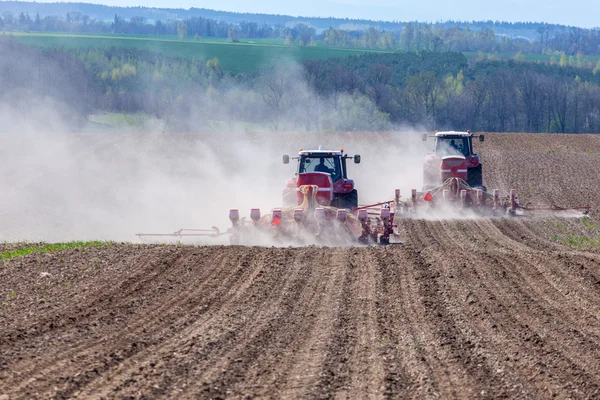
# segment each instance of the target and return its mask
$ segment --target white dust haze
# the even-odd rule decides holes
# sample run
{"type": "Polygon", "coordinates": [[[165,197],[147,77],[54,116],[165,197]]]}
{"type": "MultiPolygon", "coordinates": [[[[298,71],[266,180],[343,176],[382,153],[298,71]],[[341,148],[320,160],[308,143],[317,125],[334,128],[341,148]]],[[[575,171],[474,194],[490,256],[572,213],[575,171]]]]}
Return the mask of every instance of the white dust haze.
{"type": "MultiPolygon", "coordinates": [[[[296,164],[283,165],[282,154],[297,154],[299,148],[344,148],[350,155],[361,154],[362,164],[348,163],[349,177],[355,179],[361,204],[393,199],[394,189],[398,187],[408,195],[411,187],[420,188],[423,151],[418,135],[407,132],[372,133],[281,133],[267,132],[259,134],[227,133],[148,133],[114,132],[78,133],[52,129],[46,130],[43,124],[30,123],[26,126],[4,113],[1,120],[0,151],[4,166],[0,178],[3,194],[0,198],[0,241],[42,241],[99,240],[136,241],[136,233],[170,233],[182,228],[209,228],[213,225],[226,230],[230,225],[228,214],[230,208],[238,208],[243,216],[248,216],[250,208],[258,207],[265,213],[281,205],[281,195],[286,179],[294,176],[296,164]]],[[[49,107],[47,120],[52,120],[52,111],[49,107]]]]}
{"type": "MultiPolygon", "coordinates": [[[[166,132],[162,124],[139,131],[110,130],[94,125],[80,131],[73,131],[68,106],[50,98],[40,98],[28,93],[0,98],[0,156],[4,163],[0,177],[0,241],[42,241],[49,242],[87,240],[137,241],[136,233],[172,233],[182,228],[207,229],[216,226],[223,230],[230,228],[229,209],[238,208],[242,216],[249,216],[250,209],[257,207],[266,213],[281,205],[285,180],[294,176],[296,166],[293,160],[288,166],[282,163],[282,154],[297,155],[299,148],[344,149],[348,155],[361,154],[362,162],[357,165],[348,160],[348,176],[355,180],[361,204],[392,200],[395,188],[400,188],[406,200],[412,188],[421,189],[424,155],[432,144],[421,142],[421,129],[398,128],[387,132],[308,132],[302,121],[312,117],[322,125],[365,130],[381,121],[377,109],[368,99],[344,95],[336,100],[338,107],[333,108],[309,90],[307,84],[295,82],[286,88],[286,103],[279,116],[270,115],[261,127],[251,132],[239,122],[239,104],[249,110],[258,109],[263,96],[234,87],[216,99],[203,98],[204,105],[180,122],[183,126],[207,126],[207,121],[219,114],[217,128],[190,133],[166,132]],[[283,132],[271,130],[274,120],[283,132]],[[306,102],[321,107],[311,111],[306,102]]],[[[194,243],[228,243],[223,239],[195,239],[194,243]]],[[[178,238],[164,238],[164,242],[176,242],[178,238]]]]}

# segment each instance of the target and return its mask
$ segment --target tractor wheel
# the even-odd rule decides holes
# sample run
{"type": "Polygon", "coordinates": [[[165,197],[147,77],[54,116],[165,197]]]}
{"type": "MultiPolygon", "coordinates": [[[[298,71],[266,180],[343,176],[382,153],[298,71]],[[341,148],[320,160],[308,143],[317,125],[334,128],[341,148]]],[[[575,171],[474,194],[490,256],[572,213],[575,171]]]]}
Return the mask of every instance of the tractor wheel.
{"type": "Polygon", "coordinates": [[[342,209],[347,209],[351,210],[356,207],[358,207],[358,193],[356,189],[355,189],[350,192],[346,194],[337,195],[333,202],[332,201],[332,206],[342,209]]]}
{"type": "Polygon", "coordinates": [[[467,182],[470,186],[474,188],[477,187],[482,187],[483,185],[482,163],[481,165],[480,163],[477,167],[468,169],[468,173],[467,182]]]}

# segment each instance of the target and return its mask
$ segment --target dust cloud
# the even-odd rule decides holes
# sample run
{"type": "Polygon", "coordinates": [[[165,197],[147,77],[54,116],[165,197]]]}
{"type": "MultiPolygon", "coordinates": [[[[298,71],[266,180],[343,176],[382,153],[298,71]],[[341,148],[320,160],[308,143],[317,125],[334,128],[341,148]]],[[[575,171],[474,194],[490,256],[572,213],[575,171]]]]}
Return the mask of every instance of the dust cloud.
{"type": "MultiPolygon", "coordinates": [[[[265,117],[264,126],[251,130],[238,126],[240,115],[239,104],[242,96],[249,111],[263,99],[255,92],[249,93],[242,88],[232,88],[222,96],[202,98],[204,105],[178,122],[178,126],[199,127],[194,133],[166,131],[163,123],[148,127],[143,131],[106,129],[95,123],[76,130],[68,105],[56,99],[22,91],[18,96],[0,96],[0,155],[4,163],[0,178],[3,193],[0,197],[0,241],[43,241],[50,242],[84,240],[137,241],[135,233],[172,233],[182,228],[205,229],[216,226],[223,230],[229,228],[228,210],[236,207],[242,216],[249,216],[250,208],[260,208],[264,214],[280,206],[286,179],[294,176],[296,164],[283,165],[282,154],[296,155],[299,148],[344,149],[349,155],[362,154],[362,163],[357,165],[348,160],[349,177],[355,180],[361,204],[392,200],[395,188],[401,188],[403,195],[422,185],[422,164],[426,148],[416,130],[405,127],[390,128],[388,132],[367,132],[371,114],[379,113],[371,102],[364,98],[338,98],[339,109],[329,107],[304,84],[296,82],[285,88],[289,102],[279,115],[265,117]],[[313,117],[323,125],[335,128],[362,129],[366,132],[307,132],[309,127],[297,122],[309,112],[303,101],[321,101],[319,114],[313,117]],[[207,120],[215,116],[226,123],[207,130],[207,120]]],[[[227,243],[225,238],[193,241],[197,243],[227,243]]],[[[166,242],[175,242],[177,238],[165,238],[166,242]]],[[[314,130],[323,130],[318,123],[314,130]]]]}
{"type": "Polygon", "coordinates": [[[133,241],[136,233],[168,233],[183,228],[229,228],[228,210],[237,207],[243,216],[248,216],[251,208],[258,207],[265,213],[281,205],[281,195],[286,179],[294,176],[295,164],[283,165],[281,155],[297,153],[298,148],[343,148],[350,154],[362,154],[362,164],[348,164],[349,176],[355,180],[361,203],[391,200],[396,186],[408,194],[411,187],[420,187],[420,156],[406,150],[411,146],[411,135],[406,133],[296,134],[270,132],[250,135],[237,133],[133,133],[129,132],[89,133],[46,131],[40,129],[25,131],[21,129],[0,135],[0,154],[5,166],[0,177],[4,194],[0,198],[0,222],[3,227],[1,241],[44,241],[99,240],[133,241]]]}

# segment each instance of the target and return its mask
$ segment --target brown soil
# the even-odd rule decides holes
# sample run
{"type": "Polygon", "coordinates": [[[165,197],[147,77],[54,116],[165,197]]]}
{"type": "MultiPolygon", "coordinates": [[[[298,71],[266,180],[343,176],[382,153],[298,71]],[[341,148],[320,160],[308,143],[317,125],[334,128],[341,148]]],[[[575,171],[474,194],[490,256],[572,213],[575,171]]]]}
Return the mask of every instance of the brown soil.
{"type": "MultiPolygon", "coordinates": [[[[588,250],[569,247],[553,239],[557,221],[578,234],[584,231],[578,219],[486,219],[445,221],[406,220],[400,225],[406,246],[270,248],[219,246],[205,247],[126,244],[26,256],[6,261],[0,267],[0,396],[3,400],[39,398],[331,398],[600,398],[600,253],[593,247],[588,250]]],[[[590,191],[600,178],[591,173],[600,143],[596,137],[489,135],[480,152],[485,157],[487,187],[506,189],[518,181],[520,192],[531,184],[531,200],[598,202],[590,191]],[[566,149],[549,154],[546,147],[561,145],[566,149]]]]}
{"type": "Polygon", "coordinates": [[[484,167],[484,182],[490,190],[498,187],[505,195],[510,188],[516,188],[523,202],[533,202],[552,203],[562,207],[573,206],[592,206],[592,215],[600,216],[600,198],[597,194],[600,187],[600,176],[597,172],[600,159],[600,135],[521,134],[487,134],[484,144],[476,144],[476,148],[482,156],[484,167]]]}

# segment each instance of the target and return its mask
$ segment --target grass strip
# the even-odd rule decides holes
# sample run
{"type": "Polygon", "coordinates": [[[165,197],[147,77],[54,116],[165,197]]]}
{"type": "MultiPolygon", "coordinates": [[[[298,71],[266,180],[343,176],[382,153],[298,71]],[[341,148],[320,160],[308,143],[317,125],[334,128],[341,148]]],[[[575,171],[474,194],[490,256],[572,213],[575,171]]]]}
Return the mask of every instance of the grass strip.
{"type": "Polygon", "coordinates": [[[565,224],[557,219],[549,221],[545,224],[558,231],[558,234],[553,235],[552,239],[562,244],[570,246],[579,249],[583,249],[600,248],[600,225],[599,225],[589,217],[586,216],[581,219],[581,224],[584,226],[585,234],[578,234],[570,231],[565,224]]]}
{"type": "Polygon", "coordinates": [[[98,247],[111,245],[115,242],[99,241],[75,241],[71,242],[49,244],[43,243],[24,247],[0,253],[0,260],[6,260],[14,258],[26,256],[35,253],[40,253],[44,254],[49,252],[58,251],[62,251],[74,249],[81,249],[89,247],[98,247]]]}

